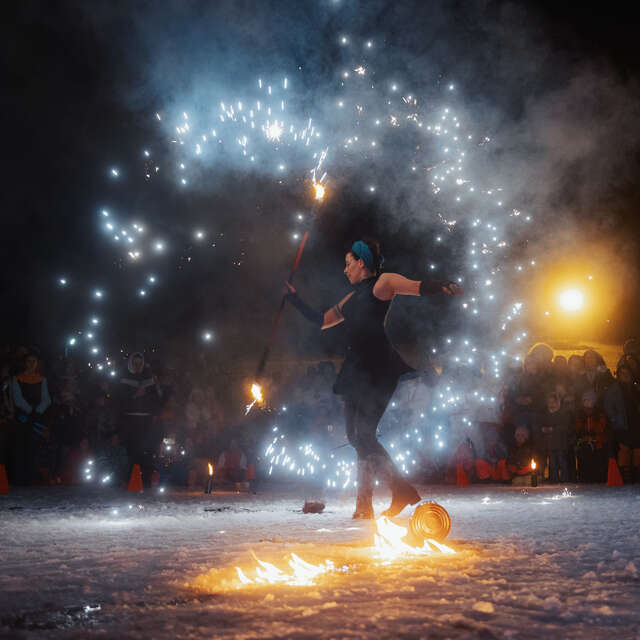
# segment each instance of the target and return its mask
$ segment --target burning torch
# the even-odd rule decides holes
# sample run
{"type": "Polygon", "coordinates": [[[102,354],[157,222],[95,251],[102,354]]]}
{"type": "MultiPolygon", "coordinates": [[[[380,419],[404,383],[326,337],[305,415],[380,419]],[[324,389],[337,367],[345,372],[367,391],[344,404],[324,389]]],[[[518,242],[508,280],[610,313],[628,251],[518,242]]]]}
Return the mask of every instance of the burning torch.
{"type": "MultiPolygon", "coordinates": [[[[262,389],[258,381],[263,376],[267,361],[274,343],[277,330],[286,301],[286,294],[283,294],[282,298],[272,325],[268,340],[257,368],[255,377],[256,382],[252,383],[251,394],[253,399],[251,403],[247,405],[245,415],[247,415],[256,402],[263,403],[263,398],[262,389]]],[[[293,265],[288,278],[287,282],[292,282],[300,262],[301,257],[309,235],[309,231],[305,231],[300,241],[293,265]]],[[[321,183],[325,176],[323,175],[319,183],[315,181],[315,171],[312,185],[314,194],[314,205],[312,209],[312,215],[314,214],[319,204],[324,198],[326,191],[325,186],[321,183]]],[[[318,167],[320,166],[326,152],[324,152],[318,167]]]]}
{"type": "Polygon", "coordinates": [[[209,462],[208,463],[208,479],[206,487],[204,493],[206,494],[210,494],[212,490],[212,485],[214,469],[213,465],[209,462]]]}
{"type": "Polygon", "coordinates": [[[532,459],[530,464],[531,468],[531,486],[533,487],[537,487],[537,473],[536,471],[537,465],[534,459],[532,459]]]}

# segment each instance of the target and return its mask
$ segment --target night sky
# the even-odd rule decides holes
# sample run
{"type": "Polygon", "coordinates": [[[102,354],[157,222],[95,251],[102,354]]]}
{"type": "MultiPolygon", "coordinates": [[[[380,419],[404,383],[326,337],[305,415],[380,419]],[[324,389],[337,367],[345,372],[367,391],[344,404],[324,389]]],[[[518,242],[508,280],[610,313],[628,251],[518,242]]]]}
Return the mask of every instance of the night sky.
{"type": "MultiPolygon", "coordinates": [[[[210,326],[229,348],[229,355],[247,355],[263,341],[278,300],[279,287],[294,254],[289,213],[305,206],[304,184],[293,179],[279,186],[272,176],[234,166],[216,166],[196,190],[185,196],[165,185],[151,189],[132,174],[143,147],[167,145],[153,114],[207,101],[208,84],[236,89],[265,73],[287,74],[306,90],[301,107],[312,110],[341,63],[336,43],[340,34],[374,38],[386,52],[375,64],[431,86],[444,76],[455,78],[477,119],[498,142],[489,160],[514,184],[513,196],[540,220],[530,240],[555,262],[591,254],[612,281],[611,324],[595,327],[592,339],[619,341],[637,328],[637,218],[640,120],[637,72],[640,62],[634,23],[626,3],[601,3],[597,9],[571,9],[563,3],[450,2],[352,2],[348,0],[308,2],[18,2],[4,21],[3,52],[4,167],[2,256],[3,342],[39,344],[49,354],[61,353],[68,330],[91,310],[85,300],[94,283],[109,290],[107,335],[110,344],[141,348],[180,336],[187,342],[210,326]],[[104,203],[147,212],[172,240],[171,256],[153,268],[163,282],[156,297],[141,304],[130,284],[135,270],[120,258],[98,227],[96,214],[104,203]],[[111,165],[122,169],[121,191],[114,197],[108,174],[111,165]],[[191,232],[198,223],[209,231],[204,247],[194,242],[191,232]],[[55,283],[60,274],[69,274],[74,286],[63,293],[55,283]]],[[[387,250],[389,267],[418,276],[422,247],[413,217],[393,215],[400,201],[363,199],[358,178],[338,179],[330,202],[314,229],[299,281],[318,303],[330,305],[348,290],[341,274],[343,250],[362,234],[378,234],[387,250]]],[[[288,320],[304,349],[313,343],[297,321],[288,320]]],[[[317,348],[333,351],[340,334],[315,342],[317,348]]]]}

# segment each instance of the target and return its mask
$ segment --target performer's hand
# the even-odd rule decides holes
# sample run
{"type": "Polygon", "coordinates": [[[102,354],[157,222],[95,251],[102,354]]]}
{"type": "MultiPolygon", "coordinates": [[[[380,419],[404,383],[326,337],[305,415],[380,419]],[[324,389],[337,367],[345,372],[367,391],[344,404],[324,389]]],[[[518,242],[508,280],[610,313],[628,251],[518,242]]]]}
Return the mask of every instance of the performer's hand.
{"type": "Polygon", "coordinates": [[[288,282],[285,282],[285,288],[283,292],[285,295],[290,294],[296,294],[297,292],[295,288],[288,282]]]}
{"type": "Polygon", "coordinates": [[[453,282],[448,282],[442,285],[442,291],[448,295],[452,295],[456,296],[463,295],[464,291],[457,283],[453,282]]]}

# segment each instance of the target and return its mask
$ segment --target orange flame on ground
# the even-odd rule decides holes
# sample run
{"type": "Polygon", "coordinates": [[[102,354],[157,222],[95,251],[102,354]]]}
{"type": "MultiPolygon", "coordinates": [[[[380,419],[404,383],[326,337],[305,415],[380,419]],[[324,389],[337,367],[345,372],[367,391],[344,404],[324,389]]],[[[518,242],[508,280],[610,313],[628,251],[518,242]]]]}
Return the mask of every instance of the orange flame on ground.
{"type": "MultiPolygon", "coordinates": [[[[242,585],[286,584],[292,586],[303,586],[313,584],[320,576],[335,572],[336,568],[333,561],[328,559],[321,563],[314,565],[303,560],[294,553],[290,553],[288,564],[291,571],[284,571],[272,564],[261,560],[254,554],[254,558],[258,564],[254,569],[255,577],[250,577],[240,568],[236,566],[236,573],[242,585]]],[[[422,547],[413,547],[402,540],[407,534],[407,529],[392,522],[387,518],[383,516],[376,521],[376,532],[374,536],[373,555],[378,559],[383,560],[385,564],[402,557],[411,557],[441,554],[445,555],[456,554],[453,549],[433,539],[425,540],[422,547]]]]}

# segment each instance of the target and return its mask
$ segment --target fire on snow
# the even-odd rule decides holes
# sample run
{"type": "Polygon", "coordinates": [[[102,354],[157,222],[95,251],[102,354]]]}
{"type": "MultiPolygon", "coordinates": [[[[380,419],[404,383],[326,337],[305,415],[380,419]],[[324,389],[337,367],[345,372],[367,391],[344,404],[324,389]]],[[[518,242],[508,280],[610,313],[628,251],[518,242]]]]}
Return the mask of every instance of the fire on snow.
{"type": "MultiPolygon", "coordinates": [[[[348,567],[341,567],[337,568],[332,560],[328,559],[319,564],[312,564],[305,561],[295,554],[291,552],[288,562],[288,568],[284,570],[268,562],[261,560],[254,555],[257,565],[253,570],[245,572],[239,567],[235,567],[240,586],[251,585],[261,585],[282,584],[292,586],[306,586],[311,585],[322,575],[348,571],[348,567]]],[[[446,554],[456,554],[453,549],[433,539],[426,539],[421,547],[415,547],[408,544],[403,540],[407,535],[407,529],[392,522],[384,516],[376,520],[376,532],[374,536],[374,544],[371,548],[373,557],[385,564],[406,557],[410,557],[446,554]]]]}

